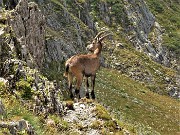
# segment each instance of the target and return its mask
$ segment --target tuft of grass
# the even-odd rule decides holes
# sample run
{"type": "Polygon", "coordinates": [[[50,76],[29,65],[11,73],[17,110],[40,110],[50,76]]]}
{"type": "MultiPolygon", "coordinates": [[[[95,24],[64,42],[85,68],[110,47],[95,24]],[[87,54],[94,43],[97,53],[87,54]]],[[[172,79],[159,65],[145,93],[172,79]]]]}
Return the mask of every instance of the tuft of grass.
{"type": "Polygon", "coordinates": [[[0,81],[0,95],[4,95],[4,93],[6,90],[6,85],[4,84],[5,83],[0,81]]]}
{"type": "Polygon", "coordinates": [[[98,129],[101,128],[102,124],[99,120],[94,120],[96,121],[93,121],[91,125],[89,126],[94,129],[98,129]]]}
{"type": "Polygon", "coordinates": [[[44,68],[43,74],[50,80],[55,80],[53,79],[59,80],[63,80],[63,71],[64,69],[59,69],[59,67],[64,67],[64,62],[58,63],[60,62],[54,61],[50,62],[47,62],[47,63],[49,66],[49,68],[44,68]],[[61,70],[62,72],[59,71],[61,70]]]}
{"type": "Polygon", "coordinates": [[[95,110],[93,110],[97,113],[97,117],[104,120],[111,120],[111,116],[110,115],[105,108],[98,104],[97,103],[95,110]]]}
{"type": "Polygon", "coordinates": [[[65,104],[66,107],[71,110],[74,110],[73,103],[74,105],[74,102],[70,100],[68,101],[66,101],[65,104]]]}
{"type": "Polygon", "coordinates": [[[109,129],[111,131],[115,131],[117,127],[116,123],[112,120],[107,120],[109,121],[105,121],[104,126],[105,124],[105,127],[109,129]]]}
{"type": "Polygon", "coordinates": [[[67,121],[65,121],[60,117],[56,115],[52,115],[49,117],[53,120],[54,120],[55,123],[57,127],[58,131],[65,131],[69,129],[69,125],[67,121]]]}

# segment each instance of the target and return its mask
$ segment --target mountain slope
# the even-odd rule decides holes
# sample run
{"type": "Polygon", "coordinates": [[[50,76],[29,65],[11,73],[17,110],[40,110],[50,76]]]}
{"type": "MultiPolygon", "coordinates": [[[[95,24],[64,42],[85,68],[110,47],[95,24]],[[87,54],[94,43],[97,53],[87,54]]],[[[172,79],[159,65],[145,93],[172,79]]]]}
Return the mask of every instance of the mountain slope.
{"type": "Polygon", "coordinates": [[[180,39],[180,33],[179,35],[180,27],[180,9],[180,5],[179,7],[180,2],[176,0],[165,1],[161,1],[157,0],[158,1],[151,0],[147,0],[147,3],[149,7],[152,12],[156,17],[161,26],[163,26],[164,31],[165,31],[163,35],[163,45],[167,47],[174,53],[170,54],[172,55],[178,59],[179,58],[180,50],[180,45],[179,47],[180,39]]]}
{"type": "MultiPolygon", "coordinates": [[[[174,98],[179,98],[179,83],[180,78],[178,73],[179,67],[178,63],[179,35],[179,8],[178,1],[149,1],[139,0],[135,1],[119,0],[78,0],[74,1],[56,0],[34,0],[37,4],[31,2],[28,4],[26,0],[21,0],[22,3],[17,6],[15,10],[6,11],[0,7],[0,69],[0,77],[11,85],[6,89],[0,85],[1,99],[8,112],[0,114],[1,120],[6,122],[24,119],[33,126],[38,134],[76,134],[71,130],[72,126],[77,132],[77,134],[94,133],[104,134],[106,133],[129,134],[178,134],[179,130],[178,124],[179,120],[178,111],[179,100],[174,98]],[[95,102],[89,103],[80,102],[75,104],[71,101],[61,101],[68,99],[67,94],[67,81],[63,76],[65,60],[75,54],[86,53],[85,48],[88,41],[91,41],[97,32],[103,30],[107,30],[114,34],[105,40],[102,53],[101,63],[103,67],[97,74],[96,86],[95,91],[99,102],[112,111],[110,115],[104,107],[95,102]],[[89,120],[88,106],[96,118],[96,121],[89,120]],[[86,117],[81,116],[82,107],[88,109],[84,112],[86,117]],[[73,115],[76,122],[74,124],[71,118],[73,115]],[[110,116],[114,115],[119,120],[115,120],[110,116]],[[87,120],[92,122],[87,126],[87,120]],[[40,7],[42,13],[41,15],[38,6],[40,7]],[[73,111],[73,106],[78,107],[73,111]],[[67,112],[67,116],[62,114],[67,112]],[[64,115],[66,120],[62,119],[64,115]],[[25,109],[21,106],[29,108],[25,109]],[[35,118],[35,122],[31,120],[35,118]],[[39,66],[36,66],[38,62],[39,66]]],[[[13,4],[8,0],[1,6],[7,9],[13,9],[17,4],[18,0],[13,4]]],[[[6,127],[3,132],[10,133],[6,127]]],[[[2,104],[0,108],[4,108],[2,104]]]]}
{"type": "MultiPolygon", "coordinates": [[[[147,84],[151,90],[160,94],[171,95],[169,96],[178,97],[178,83],[179,77],[176,71],[164,67],[162,65],[171,66],[178,71],[178,59],[173,59],[177,57],[171,57],[171,54],[163,44],[163,30],[156,20],[154,15],[150,11],[144,1],[140,0],[136,2],[128,2],[119,0],[113,1],[108,0],[106,1],[76,1],[72,2],[68,1],[61,1],[53,0],[52,8],[47,10],[50,14],[52,9],[59,13],[58,16],[60,17],[65,16],[63,17],[69,18],[66,14],[70,14],[70,20],[74,18],[80,22],[80,26],[88,26],[92,30],[96,29],[99,31],[104,30],[108,30],[114,33],[113,37],[105,42],[106,44],[104,47],[105,52],[103,55],[104,62],[104,66],[112,67],[117,69],[126,74],[132,78],[140,81],[147,84]],[[154,64],[148,57],[155,61],[154,64]],[[156,64],[157,61],[161,65],[156,64]],[[90,24],[87,22],[91,22],[90,24]],[[143,55],[146,54],[147,56],[143,55]]],[[[57,75],[53,71],[58,72],[63,69],[63,65],[59,64],[59,60],[63,64],[65,60],[69,57],[73,55],[75,50],[78,50],[76,53],[80,52],[85,54],[84,48],[86,45],[85,43],[81,44],[83,45],[82,50],[79,50],[81,46],[77,40],[77,44],[71,44],[67,43],[70,49],[66,49],[66,42],[61,42],[64,38],[56,34],[56,36],[51,36],[51,40],[47,39],[47,47],[49,55],[47,55],[47,63],[49,63],[49,68],[47,64],[45,69],[49,76],[57,75]],[[79,49],[74,49],[76,45],[79,46],[79,49]],[[56,53],[57,49],[59,51],[56,53]]],[[[63,19],[59,22],[57,17],[50,16],[55,19],[57,24],[54,26],[63,26],[69,30],[66,33],[71,30],[74,32],[74,28],[69,28],[69,22],[63,19]]],[[[47,22],[48,26],[47,31],[51,28],[51,23],[47,22]]],[[[44,6],[41,6],[42,10],[44,9],[44,6]]],[[[51,1],[47,1],[50,5],[51,1]]],[[[81,32],[80,32],[80,34],[86,34],[81,32]]],[[[92,36],[93,35],[86,35],[92,37],[92,36]]],[[[57,76],[63,76],[60,74],[57,76]]],[[[71,25],[74,26],[73,22],[71,25]]]]}

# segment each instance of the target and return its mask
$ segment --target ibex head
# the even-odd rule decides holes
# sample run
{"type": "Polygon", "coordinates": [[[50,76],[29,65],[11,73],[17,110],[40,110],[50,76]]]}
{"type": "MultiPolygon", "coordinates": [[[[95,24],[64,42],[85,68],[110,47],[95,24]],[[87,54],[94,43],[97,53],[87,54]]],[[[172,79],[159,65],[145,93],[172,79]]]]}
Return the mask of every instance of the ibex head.
{"type": "Polygon", "coordinates": [[[93,40],[91,44],[90,44],[85,48],[89,51],[94,52],[99,46],[100,44],[101,46],[101,42],[103,41],[103,39],[110,35],[112,34],[110,33],[109,33],[101,37],[101,35],[102,35],[106,32],[108,31],[102,31],[98,33],[93,40]]]}

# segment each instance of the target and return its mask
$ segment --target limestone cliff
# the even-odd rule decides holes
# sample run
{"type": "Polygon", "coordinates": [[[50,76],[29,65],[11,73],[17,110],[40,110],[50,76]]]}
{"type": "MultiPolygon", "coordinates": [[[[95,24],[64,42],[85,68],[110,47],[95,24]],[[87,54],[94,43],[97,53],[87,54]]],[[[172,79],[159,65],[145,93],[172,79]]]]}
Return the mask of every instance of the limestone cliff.
{"type": "MultiPolygon", "coordinates": [[[[41,69],[44,60],[45,48],[45,19],[41,12],[39,10],[38,6],[34,3],[29,3],[29,4],[25,1],[21,0],[16,7],[14,11],[10,12],[6,15],[7,19],[4,24],[5,25],[2,29],[2,31],[7,31],[5,32],[11,36],[7,37],[3,36],[10,41],[2,43],[7,43],[7,45],[11,48],[11,52],[14,48],[16,51],[12,52],[15,56],[10,57],[12,58],[16,56],[17,57],[26,62],[27,62],[28,66],[35,68],[34,67],[41,69]]],[[[2,53],[4,52],[1,49],[2,53]]]]}

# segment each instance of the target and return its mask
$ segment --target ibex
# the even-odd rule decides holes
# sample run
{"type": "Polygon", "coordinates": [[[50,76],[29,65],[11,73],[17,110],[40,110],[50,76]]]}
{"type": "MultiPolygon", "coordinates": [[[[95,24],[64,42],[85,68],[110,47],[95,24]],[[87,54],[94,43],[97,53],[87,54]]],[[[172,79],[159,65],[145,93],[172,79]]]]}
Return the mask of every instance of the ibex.
{"type": "Polygon", "coordinates": [[[100,36],[106,31],[102,31],[97,34],[90,45],[87,46],[87,49],[92,52],[94,53],[90,54],[81,54],[75,55],[68,59],[65,64],[65,70],[66,70],[64,74],[68,79],[68,85],[70,93],[70,97],[73,98],[72,87],[73,78],[75,77],[77,81],[76,84],[76,86],[75,93],[78,98],[80,98],[80,94],[79,91],[83,80],[83,76],[87,77],[86,78],[86,82],[87,88],[86,97],[89,98],[89,94],[88,89],[89,86],[88,81],[88,77],[91,77],[91,81],[92,87],[91,95],[92,99],[96,99],[95,98],[94,90],[95,84],[96,73],[100,66],[100,58],[102,47],[102,42],[104,38],[110,35],[111,34],[107,34],[101,37],[100,36]]]}

